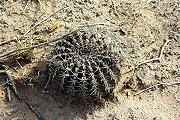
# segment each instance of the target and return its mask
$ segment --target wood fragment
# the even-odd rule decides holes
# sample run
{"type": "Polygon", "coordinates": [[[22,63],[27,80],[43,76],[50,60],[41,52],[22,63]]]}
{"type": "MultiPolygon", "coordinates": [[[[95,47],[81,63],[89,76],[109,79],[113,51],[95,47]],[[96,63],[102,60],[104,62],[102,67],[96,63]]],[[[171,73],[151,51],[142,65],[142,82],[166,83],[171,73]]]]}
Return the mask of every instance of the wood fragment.
{"type": "Polygon", "coordinates": [[[165,47],[168,43],[172,41],[172,40],[167,39],[166,41],[165,39],[165,41],[161,47],[159,51],[159,54],[157,58],[153,58],[153,59],[146,60],[137,64],[135,67],[128,71],[124,73],[121,74],[123,75],[129,73],[136,70],[137,68],[144,64],[155,61],[159,61],[159,63],[163,55],[163,50],[164,52],[165,47]]]}
{"type": "Polygon", "coordinates": [[[62,7],[57,10],[48,16],[44,19],[37,23],[28,30],[25,32],[23,36],[26,36],[29,32],[40,24],[45,21],[56,13],[65,8],[64,4],[63,3],[62,7]]]}
{"type": "Polygon", "coordinates": [[[166,39],[160,50],[159,57],[157,58],[161,59],[163,55],[163,52],[167,44],[173,40],[171,40],[167,39],[167,41],[166,39]]]}
{"type": "Polygon", "coordinates": [[[137,66],[141,66],[143,64],[155,61],[160,61],[160,58],[152,58],[154,59],[146,60],[138,64],[137,66]]]}
{"type": "MultiPolygon", "coordinates": [[[[8,84],[10,82],[8,81],[5,82],[1,84],[0,83],[0,87],[8,84]]],[[[0,73],[1,73],[1,72],[0,71],[0,73]]]]}
{"type": "Polygon", "coordinates": [[[89,27],[95,26],[98,25],[104,25],[109,26],[109,24],[107,23],[92,23],[90,24],[83,24],[78,26],[78,28],[89,27]]]}
{"type": "Polygon", "coordinates": [[[69,33],[68,33],[61,37],[56,38],[43,43],[39,43],[39,44],[28,47],[21,48],[19,49],[13,50],[7,53],[0,55],[0,59],[1,59],[14,53],[21,51],[30,50],[41,46],[46,45],[50,43],[55,42],[59,40],[61,40],[65,37],[79,30],[80,29],[78,29],[73,31],[69,33]]]}
{"type": "Polygon", "coordinates": [[[142,91],[135,93],[137,94],[132,95],[134,96],[138,95],[150,89],[160,85],[176,85],[180,84],[180,82],[174,82],[170,83],[159,83],[151,86],[145,89],[141,90],[142,91]]]}
{"type": "Polygon", "coordinates": [[[15,41],[15,39],[10,39],[12,40],[8,40],[0,43],[0,47],[1,46],[5,44],[7,44],[13,41],[15,41]]]}
{"type": "MultiPolygon", "coordinates": [[[[29,31],[28,29],[21,37],[18,38],[20,39],[27,35],[30,31],[39,25],[43,22],[45,21],[55,14],[66,7],[64,5],[63,3],[62,7],[57,10],[51,14],[41,21],[34,25],[35,26],[30,27],[29,31]]],[[[8,40],[0,43],[0,47],[1,46],[5,44],[7,44],[11,42],[17,40],[15,39],[10,39],[12,40],[8,40]]]]}
{"type": "Polygon", "coordinates": [[[160,61],[163,55],[163,51],[164,51],[166,45],[171,41],[173,40],[166,40],[160,49],[160,50],[159,54],[157,58],[149,59],[151,60],[146,60],[140,63],[136,66],[136,68],[142,65],[143,64],[144,64],[155,61],[160,61]]]}
{"type": "Polygon", "coordinates": [[[30,110],[34,112],[39,119],[40,120],[45,120],[41,115],[41,114],[34,109],[25,99],[23,100],[30,109],[30,110]]]}
{"type": "Polygon", "coordinates": [[[9,85],[12,89],[14,93],[18,98],[19,99],[21,100],[21,98],[17,90],[13,80],[7,71],[6,70],[5,76],[5,78],[6,76],[9,81],[8,85],[9,83],[9,85]]]}
{"type": "Polygon", "coordinates": [[[11,100],[11,96],[10,93],[11,95],[10,90],[10,86],[7,84],[6,86],[7,96],[9,103],[11,100]]]}
{"type": "Polygon", "coordinates": [[[26,104],[35,115],[36,113],[36,117],[37,116],[39,120],[45,120],[41,115],[41,114],[36,111],[25,99],[21,98],[21,97],[17,90],[13,80],[7,71],[3,70],[0,70],[0,73],[3,74],[4,74],[4,75],[7,80],[4,84],[3,82],[3,84],[7,85],[7,92],[8,96],[7,94],[8,100],[9,101],[11,101],[10,93],[10,89],[9,88],[11,87],[15,95],[18,99],[26,104]]]}

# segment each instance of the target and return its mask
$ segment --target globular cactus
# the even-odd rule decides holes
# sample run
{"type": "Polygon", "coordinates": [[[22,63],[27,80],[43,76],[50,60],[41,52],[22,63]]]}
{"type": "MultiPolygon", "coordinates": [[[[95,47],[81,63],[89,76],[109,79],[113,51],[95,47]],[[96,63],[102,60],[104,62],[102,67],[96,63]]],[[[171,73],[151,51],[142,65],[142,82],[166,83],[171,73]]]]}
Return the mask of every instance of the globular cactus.
{"type": "Polygon", "coordinates": [[[111,94],[118,81],[120,73],[120,62],[122,59],[122,55],[120,50],[117,45],[115,40],[112,39],[106,30],[97,28],[95,29],[86,29],[80,30],[67,36],[62,40],[58,41],[55,45],[49,56],[47,68],[48,74],[48,78],[53,88],[58,88],[59,91],[63,91],[70,95],[76,95],[84,97],[92,96],[95,97],[102,97],[111,94]]]}

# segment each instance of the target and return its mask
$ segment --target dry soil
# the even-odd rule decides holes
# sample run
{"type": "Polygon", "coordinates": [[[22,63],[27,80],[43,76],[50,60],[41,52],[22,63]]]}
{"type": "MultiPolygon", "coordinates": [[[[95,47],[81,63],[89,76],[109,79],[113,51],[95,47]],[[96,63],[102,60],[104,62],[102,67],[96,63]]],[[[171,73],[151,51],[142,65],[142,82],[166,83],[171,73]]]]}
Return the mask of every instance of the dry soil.
{"type": "MultiPolygon", "coordinates": [[[[142,90],[158,83],[169,83],[180,82],[180,43],[179,34],[180,4],[179,0],[29,0],[28,2],[19,0],[0,0],[0,43],[10,40],[13,40],[7,44],[0,45],[0,55],[19,48],[33,45],[47,41],[81,27],[88,27],[93,25],[108,28],[116,41],[123,52],[124,59],[122,63],[122,71],[118,86],[114,90],[115,96],[113,101],[104,101],[102,106],[96,102],[86,102],[80,99],[73,99],[63,94],[50,91],[44,91],[44,86],[47,81],[45,73],[46,58],[53,43],[40,48],[36,48],[29,52],[9,58],[1,58],[0,64],[4,64],[15,81],[17,89],[22,97],[26,99],[30,105],[47,120],[81,120],[85,119],[90,120],[176,120],[180,119],[180,98],[179,85],[159,85],[138,95],[132,96],[142,90]],[[157,58],[160,50],[165,40],[171,40],[165,47],[160,62],[156,61],[144,64],[135,69],[135,66],[139,63],[153,58],[157,58]],[[51,16],[46,21],[40,22],[63,6],[64,8],[51,16]],[[41,23],[32,29],[29,29],[38,23],[41,23]],[[28,34],[24,34],[29,30],[28,34]]],[[[11,91],[11,103],[7,99],[6,86],[0,85],[0,120],[33,120],[38,119],[34,113],[30,110],[26,104],[18,100],[16,96],[11,91]]],[[[3,76],[1,76],[0,83],[4,82],[3,76]]]]}

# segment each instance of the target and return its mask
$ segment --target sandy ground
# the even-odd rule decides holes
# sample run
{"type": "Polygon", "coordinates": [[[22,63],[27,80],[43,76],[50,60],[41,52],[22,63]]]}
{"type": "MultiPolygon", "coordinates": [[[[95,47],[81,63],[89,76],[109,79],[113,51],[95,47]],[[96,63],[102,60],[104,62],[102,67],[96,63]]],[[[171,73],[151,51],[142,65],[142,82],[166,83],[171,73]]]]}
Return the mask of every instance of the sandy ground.
{"type": "MultiPolygon", "coordinates": [[[[32,2],[30,1],[26,4],[19,0],[0,0],[0,43],[9,40],[13,40],[12,42],[0,46],[0,53],[1,55],[9,51],[24,47],[29,46],[47,41],[76,29],[80,27],[84,27],[88,24],[105,24],[96,26],[107,27],[118,43],[123,52],[124,59],[122,63],[122,73],[118,84],[114,91],[115,97],[113,101],[104,101],[103,106],[96,102],[91,102],[80,100],[82,98],[74,99],[60,93],[50,91],[48,92],[44,91],[44,86],[47,81],[45,73],[46,57],[53,43],[44,47],[34,49],[28,53],[29,58],[25,55],[19,55],[12,58],[5,59],[1,59],[0,64],[5,65],[7,69],[12,76],[16,83],[17,88],[21,96],[27,100],[29,104],[47,120],[81,120],[85,119],[92,120],[176,120],[180,119],[180,90],[179,85],[160,85],[153,88],[138,95],[132,96],[136,93],[146,88],[158,83],[169,83],[180,82],[180,53],[179,25],[180,13],[180,3],[176,0],[50,0],[39,0],[32,2]],[[134,69],[137,64],[143,61],[158,57],[159,51],[165,40],[172,40],[165,47],[162,58],[160,62],[152,62],[142,65],[138,68],[134,69]],[[30,28],[50,15],[55,11],[64,6],[65,7],[31,30],[30,28]],[[26,34],[29,29],[30,31],[26,34]]],[[[11,92],[11,102],[8,102],[6,92],[6,86],[0,86],[0,119],[5,120],[34,120],[38,119],[34,113],[30,110],[26,104],[18,100],[16,96],[11,92]]],[[[5,81],[1,75],[0,83],[2,84],[5,81]]]]}

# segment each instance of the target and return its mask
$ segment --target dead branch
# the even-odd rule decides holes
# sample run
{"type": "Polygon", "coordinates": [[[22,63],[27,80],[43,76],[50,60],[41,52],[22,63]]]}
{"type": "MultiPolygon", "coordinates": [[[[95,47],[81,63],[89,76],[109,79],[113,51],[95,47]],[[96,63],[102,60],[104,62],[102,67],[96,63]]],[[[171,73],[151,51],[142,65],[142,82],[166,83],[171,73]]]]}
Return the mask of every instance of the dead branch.
{"type": "MultiPolygon", "coordinates": [[[[30,27],[30,29],[25,32],[19,39],[22,38],[28,34],[29,32],[40,24],[48,19],[55,14],[66,7],[64,5],[63,3],[62,7],[57,10],[51,14],[41,21],[34,25],[35,26],[30,27]]],[[[12,40],[8,40],[0,43],[0,46],[3,46],[1,45],[7,44],[11,42],[17,40],[15,39],[10,39],[12,40]]]]}
{"type": "Polygon", "coordinates": [[[167,39],[162,46],[160,50],[159,57],[157,58],[161,59],[162,58],[163,52],[165,48],[165,47],[168,43],[172,41],[172,40],[167,39]]]}
{"type": "Polygon", "coordinates": [[[5,78],[8,80],[6,81],[9,81],[6,85],[7,96],[9,103],[11,100],[11,95],[9,94],[11,94],[10,90],[10,86],[9,83],[10,83],[9,79],[5,78]]]}
{"type": "Polygon", "coordinates": [[[132,96],[134,96],[138,95],[150,89],[160,85],[176,85],[180,84],[180,82],[173,82],[171,83],[159,83],[154,85],[142,90],[143,91],[137,92],[137,93],[132,96]]]}
{"type": "Polygon", "coordinates": [[[39,43],[39,44],[28,47],[26,47],[14,50],[4,54],[0,55],[0,57],[1,59],[12,54],[16,53],[20,51],[30,50],[41,46],[46,45],[53,42],[61,40],[65,37],[79,30],[78,28],[77,30],[75,30],[62,36],[63,37],[54,38],[56,39],[50,40],[48,41],[43,43],[39,43]]]}
{"type": "Polygon", "coordinates": [[[34,112],[39,119],[40,120],[45,120],[41,115],[41,114],[34,109],[25,99],[23,100],[30,109],[30,110],[34,112]]]}
{"type": "Polygon", "coordinates": [[[88,24],[83,24],[78,26],[78,28],[89,27],[95,26],[98,25],[104,25],[109,26],[109,24],[107,23],[92,23],[90,24],[86,23],[88,24]]]}
{"type": "Polygon", "coordinates": [[[130,70],[124,73],[121,74],[123,75],[129,73],[135,70],[140,66],[147,63],[155,61],[159,61],[159,63],[163,55],[163,50],[164,52],[165,47],[168,43],[172,41],[173,40],[166,40],[161,47],[159,51],[159,54],[157,58],[155,58],[143,61],[144,62],[139,63],[133,68],[130,70]]]}
{"type": "Polygon", "coordinates": [[[48,16],[44,19],[33,26],[28,30],[27,30],[23,36],[26,36],[29,32],[40,24],[45,21],[56,13],[65,8],[64,4],[63,3],[62,7],[57,10],[48,16]]]}
{"type": "Polygon", "coordinates": [[[10,81],[7,83],[11,88],[12,86],[13,92],[14,90],[14,93],[18,98],[19,99],[21,100],[21,98],[16,88],[13,80],[7,71],[3,70],[5,71],[1,71],[0,73],[4,74],[5,78],[6,76],[7,81],[10,81]]]}
{"type": "Polygon", "coordinates": [[[149,59],[151,60],[146,60],[138,64],[137,67],[141,66],[143,64],[155,61],[160,61],[163,55],[163,51],[164,51],[166,45],[171,41],[173,40],[166,40],[160,49],[160,50],[159,54],[157,58],[149,59]]]}
{"type": "Polygon", "coordinates": [[[152,58],[154,59],[146,60],[138,64],[137,66],[139,66],[143,64],[155,61],[160,61],[160,58],[152,58]]]}
{"type": "Polygon", "coordinates": [[[0,47],[1,46],[5,44],[7,44],[15,40],[16,39],[10,39],[12,40],[8,40],[0,43],[0,47]]]}
{"type": "Polygon", "coordinates": [[[30,109],[33,113],[35,113],[39,120],[46,120],[40,115],[41,114],[36,111],[35,110],[29,103],[28,105],[28,103],[25,99],[21,98],[21,97],[18,92],[15,85],[13,80],[9,74],[6,70],[0,70],[0,74],[3,74],[5,77],[7,81],[4,83],[3,84],[7,85],[7,93],[8,101],[11,101],[10,92],[10,87],[11,87],[13,91],[17,98],[25,103],[30,109]]]}
{"type": "MultiPolygon", "coordinates": [[[[0,84],[0,87],[8,84],[9,82],[9,80],[6,80],[6,82],[0,84]]],[[[4,73],[2,72],[0,71],[0,73],[4,73]]]]}

